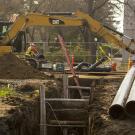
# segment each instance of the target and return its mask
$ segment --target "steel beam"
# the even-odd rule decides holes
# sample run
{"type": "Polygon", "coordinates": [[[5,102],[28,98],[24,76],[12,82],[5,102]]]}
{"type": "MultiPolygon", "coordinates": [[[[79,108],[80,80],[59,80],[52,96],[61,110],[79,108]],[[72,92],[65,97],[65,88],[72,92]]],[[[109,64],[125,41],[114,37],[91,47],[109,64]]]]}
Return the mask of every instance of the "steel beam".
{"type": "Polygon", "coordinates": [[[89,102],[89,100],[87,99],[74,99],[60,98],[46,98],[45,100],[46,104],[47,102],[53,106],[53,109],[61,109],[66,108],[75,109],[73,108],[77,109],[81,109],[87,106],[88,106],[89,102]]]}
{"type": "Polygon", "coordinates": [[[111,117],[116,118],[120,118],[124,116],[125,115],[125,111],[124,109],[125,103],[127,99],[132,85],[135,75],[135,66],[132,66],[131,68],[126,75],[119,88],[116,95],[110,108],[109,109],[109,113],[111,117]]]}

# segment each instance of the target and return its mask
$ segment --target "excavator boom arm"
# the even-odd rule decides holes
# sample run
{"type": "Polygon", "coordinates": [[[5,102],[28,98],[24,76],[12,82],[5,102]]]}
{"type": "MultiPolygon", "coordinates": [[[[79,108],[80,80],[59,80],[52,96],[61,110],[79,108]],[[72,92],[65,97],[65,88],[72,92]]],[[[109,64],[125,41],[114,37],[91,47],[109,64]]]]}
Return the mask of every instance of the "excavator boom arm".
{"type": "Polygon", "coordinates": [[[105,41],[114,45],[117,47],[118,47],[127,51],[132,54],[135,54],[135,51],[133,50],[125,44],[123,42],[116,34],[119,34],[114,32],[113,32],[109,29],[103,26],[101,23],[94,19],[86,13],[78,11],[73,15],[74,14],[72,14],[65,16],[62,14],[53,14],[47,15],[36,13],[30,13],[26,15],[20,15],[12,25],[2,40],[0,40],[1,45],[0,46],[5,45],[7,46],[10,41],[15,38],[18,32],[30,26],[51,26],[59,27],[60,26],[82,26],[86,24],[88,25],[90,31],[91,31],[104,38],[105,41]]]}
{"type": "Polygon", "coordinates": [[[117,47],[118,47],[127,51],[132,54],[135,54],[135,50],[133,50],[125,44],[123,42],[120,38],[117,38],[119,37],[115,35],[118,33],[113,33],[113,32],[102,25],[101,23],[94,19],[92,17],[85,13],[78,11],[76,14],[77,16],[85,20],[86,20],[87,24],[88,22],[89,29],[93,32],[98,34],[96,35],[98,35],[104,38],[105,41],[114,45],[117,47]]]}
{"type": "Polygon", "coordinates": [[[79,19],[78,19],[71,17],[59,16],[55,15],[53,16],[45,15],[36,13],[33,13],[25,15],[20,15],[13,24],[7,33],[5,37],[4,39],[3,37],[3,41],[0,41],[5,44],[7,43],[15,37],[19,31],[21,31],[26,28],[30,26],[47,26],[51,27],[53,26],[58,27],[63,26],[67,27],[65,26],[82,26],[83,24],[83,22],[79,19]]]}

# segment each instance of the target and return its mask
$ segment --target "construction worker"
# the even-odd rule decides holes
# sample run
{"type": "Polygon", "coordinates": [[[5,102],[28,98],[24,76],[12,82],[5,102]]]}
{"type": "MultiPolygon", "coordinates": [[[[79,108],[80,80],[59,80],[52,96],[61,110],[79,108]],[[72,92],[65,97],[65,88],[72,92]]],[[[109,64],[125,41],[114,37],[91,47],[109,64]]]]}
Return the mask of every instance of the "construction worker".
{"type": "Polygon", "coordinates": [[[33,43],[30,43],[30,45],[26,51],[26,55],[25,53],[26,58],[32,58],[41,59],[45,59],[43,54],[39,53],[37,46],[33,43]]]}
{"type": "Polygon", "coordinates": [[[25,55],[27,58],[35,58],[39,53],[37,48],[35,44],[34,43],[30,43],[30,45],[27,49],[25,55]]]}

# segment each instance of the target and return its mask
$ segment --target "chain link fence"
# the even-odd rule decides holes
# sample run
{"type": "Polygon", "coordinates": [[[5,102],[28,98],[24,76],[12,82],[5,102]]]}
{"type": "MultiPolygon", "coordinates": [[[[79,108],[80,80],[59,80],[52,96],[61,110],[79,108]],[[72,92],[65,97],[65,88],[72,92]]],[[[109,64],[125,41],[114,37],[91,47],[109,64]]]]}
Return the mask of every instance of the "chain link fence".
{"type": "MultiPolygon", "coordinates": [[[[122,56],[121,51],[117,48],[110,44],[99,42],[65,42],[66,47],[68,51],[71,61],[73,56],[74,58],[75,63],[84,62],[86,62],[91,63],[91,59],[93,59],[97,60],[104,56],[107,56],[108,58],[108,60],[103,64],[105,65],[109,65],[113,62],[116,62],[118,70],[127,70],[128,64],[127,62],[125,63],[122,62],[122,56]],[[91,47],[95,49],[95,54],[94,56],[91,50],[91,47]]],[[[56,62],[66,62],[65,56],[63,52],[59,43],[60,42],[34,42],[38,47],[39,49],[40,47],[40,52],[44,54],[46,59],[49,61],[56,62]]]]}

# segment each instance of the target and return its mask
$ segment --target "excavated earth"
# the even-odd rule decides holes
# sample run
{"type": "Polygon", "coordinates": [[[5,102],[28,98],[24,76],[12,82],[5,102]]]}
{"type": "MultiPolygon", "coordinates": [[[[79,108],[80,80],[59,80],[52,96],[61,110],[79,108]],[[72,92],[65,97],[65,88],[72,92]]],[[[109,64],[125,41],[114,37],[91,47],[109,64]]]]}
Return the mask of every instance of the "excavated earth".
{"type": "MultiPolygon", "coordinates": [[[[40,110],[39,105],[40,107],[39,96],[39,90],[41,83],[30,82],[26,82],[22,84],[15,85],[16,92],[12,95],[8,95],[5,97],[1,97],[0,100],[0,135],[39,135],[40,127],[39,123],[40,117],[39,119],[40,114],[40,110]]],[[[57,88],[56,86],[56,82],[54,81],[48,81],[47,80],[43,82],[46,88],[46,96],[54,98],[55,97],[60,97],[60,91],[59,85],[57,88]]],[[[0,87],[3,87],[3,83],[1,86],[0,87]]],[[[5,86],[7,85],[5,84],[4,84],[5,86]]]]}
{"type": "Polygon", "coordinates": [[[118,80],[114,82],[109,82],[105,84],[104,85],[102,88],[100,87],[95,90],[94,95],[94,101],[92,105],[92,110],[91,110],[95,115],[95,124],[94,129],[95,135],[135,135],[135,119],[130,119],[132,118],[126,117],[124,118],[119,120],[115,119],[112,119],[108,114],[108,110],[116,94],[120,84],[121,84],[121,81],[118,81],[118,80]]]}
{"type": "Polygon", "coordinates": [[[32,79],[30,78],[35,79],[44,79],[47,77],[44,74],[37,70],[32,67],[25,62],[26,61],[21,60],[13,54],[9,53],[10,54],[6,54],[0,57],[0,79],[32,79]]]}
{"type": "MultiPolygon", "coordinates": [[[[18,94],[15,96],[9,96],[3,99],[0,103],[0,135],[39,135],[39,96],[36,92],[31,92],[31,86],[23,85],[25,86],[17,87],[18,94]],[[3,108],[3,107],[7,109],[4,113],[3,108]],[[30,89],[30,91],[27,90],[30,89]]],[[[104,85],[98,86],[96,88],[94,92],[94,98],[93,103],[90,108],[90,112],[95,115],[95,117],[93,129],[93,134],[90,135],[135,135],[135,120],[128,117],[120,120],[112,119],[108,114],[108,109],[110,106],[116,93],[121,82],[121,79],[120,81],[116,80],[118,81],[109,82],[105,82],[104,85]]],[[[56,84],[49,81],[45,84],[47,85],[49,94],[48,97],[51,97],[52,94],[54,99],[54,97],[60,97],[60,93],[61,93],[59,90],[61,86],[60,85],[58,89],[56,85],[56,84]]],[[[32,89],[36,89],[37,85],[32,89]]]]}
{"type": "MultiPolygon", "coordinates": [[[[30,80],[31,85],[29,84],[26,85],[26,82],[23,83],[23,85],[21,81],[18,85],[11,83],[15,88],[16,89],[18,94],[14,96],[9,96],[5,98],[1,98],[0,101],[0,135],[39,135],[39,128],[40,130],[39,123],[39,93],[34,92],[30,92],[35,89],[39,89],[39,87],[37,87],[37,81],[34,85],[30,80]],[[31,87],[33,86],[34,88],[31,87]]],[[[108,110],[113,100],[113,99],[116,94],[120,84],[122,80],[117,80],[115,81],[108,81],[103,84],[99,86],[97,85],[95,90],[94,93],[94,97],[93,102],[90,108],[90,111],[95,117],[93,129],[93,134],[90,135],[135,135],[135,119],[132,119],[128,117],[120,120],[112,119],[108,114],[108,110]]],[[[0,79],[45,79],[46,77],[45,75],[37,70],[34,69],[26,63],[15,56],[16,55],[11,54],[7,54],[5,55],[0,57],[0,79]]],[[[53,81],[44,81],[46,82],[42,82],[46,85],[48,92],[48,97],[54,98],[58,97],[60,98],[61,97],[62,89],[62,84],[61,82],[57,83],[53,81]]]]}

